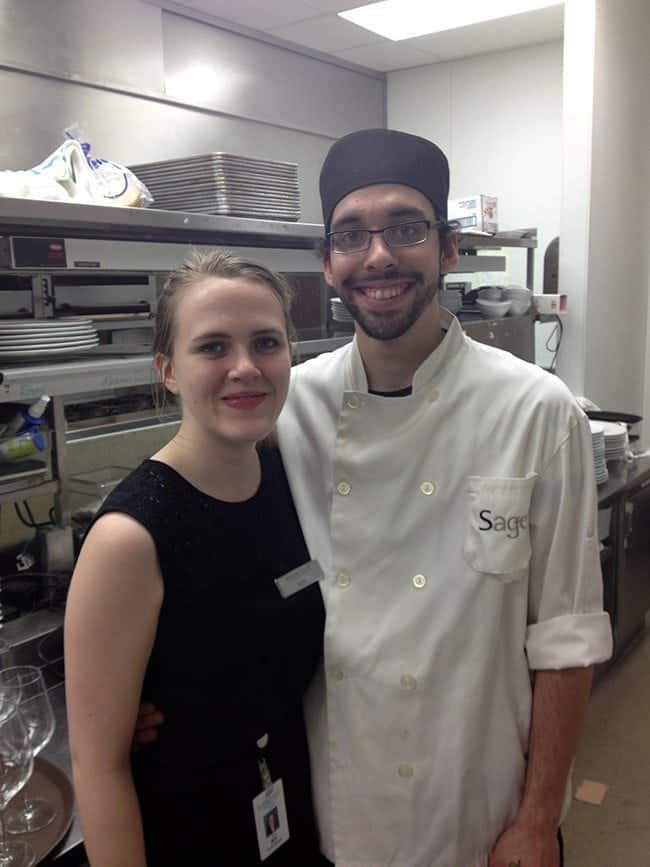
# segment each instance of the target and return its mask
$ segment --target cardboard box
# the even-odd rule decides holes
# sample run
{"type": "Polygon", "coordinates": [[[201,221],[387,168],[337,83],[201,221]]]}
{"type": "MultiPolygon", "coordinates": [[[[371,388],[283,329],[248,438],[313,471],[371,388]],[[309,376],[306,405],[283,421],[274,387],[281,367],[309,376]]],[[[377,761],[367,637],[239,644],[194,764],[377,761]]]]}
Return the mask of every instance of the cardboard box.
{"type": "Polygon", "coordinates": [[[460,224],[460,231],[467,232],[482,232],[492,234],[498,232],[498,221],[497,198],[483,194],[478,194],[458,199],[449,199],[448,204],[448,220],[455,221],[460,224]]]}
{"type": "Polygon", "coordinates": [[[544,294],[534,294],[532,301],[533,306],[537,313],[541,315],[565,315],[568,311],[568,298],[566,294],[554,294],[546,293],[544,294]]]}

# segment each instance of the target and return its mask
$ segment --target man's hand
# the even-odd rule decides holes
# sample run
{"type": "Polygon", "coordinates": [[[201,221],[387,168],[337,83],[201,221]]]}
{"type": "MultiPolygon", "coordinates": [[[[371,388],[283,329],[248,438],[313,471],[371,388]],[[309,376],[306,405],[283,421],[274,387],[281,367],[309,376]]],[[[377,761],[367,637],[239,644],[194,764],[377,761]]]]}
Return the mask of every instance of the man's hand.
{"type": "Polygon", "coordinates": [[[560,850],[556,832],[539,832],[515,823],[502,833],[490,855],[488,867],[560,867],[560,850]]]}
{"type": "Polygon", "coordinates": [[[152,704],[144,701],[139,707],[133,741],[133,748],[136,749],[140,746],[150,743],[156,740],[158,736],[158,727],[164,722],[164,718],[161,712],[152,704]]]}

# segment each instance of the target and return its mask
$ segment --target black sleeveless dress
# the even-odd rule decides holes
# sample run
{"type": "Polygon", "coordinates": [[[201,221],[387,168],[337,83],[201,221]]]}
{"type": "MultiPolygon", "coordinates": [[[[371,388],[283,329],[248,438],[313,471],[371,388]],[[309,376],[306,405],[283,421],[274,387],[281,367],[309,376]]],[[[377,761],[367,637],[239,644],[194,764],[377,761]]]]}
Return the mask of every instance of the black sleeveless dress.
{"type": "Polygon", "coordinates": [[[312,805],[309,760],[302,706],[303,694],[321,658],[325,612],[320,589],[317,583],[283,599],[273,579],[310,560],[278,450],[261,449],[262,481],[253,499],[239,503],[225,503],[200,492],[169,466],[147,459],[123,481],[107,499],[100,513],[123,512],[140,522],[154,538],[164,585],[164,600],[141,695],[165,713],[157,742],[140,749],[133,757],[133,773],[141,807],[149,867],[241,867],[260,864],[252,801],[263,790],[257,741],[268,735],[264,756],[273,780],[282,778],[291,838],[263,862],[270,867],[306,867],[322,863],[312,805]]]}

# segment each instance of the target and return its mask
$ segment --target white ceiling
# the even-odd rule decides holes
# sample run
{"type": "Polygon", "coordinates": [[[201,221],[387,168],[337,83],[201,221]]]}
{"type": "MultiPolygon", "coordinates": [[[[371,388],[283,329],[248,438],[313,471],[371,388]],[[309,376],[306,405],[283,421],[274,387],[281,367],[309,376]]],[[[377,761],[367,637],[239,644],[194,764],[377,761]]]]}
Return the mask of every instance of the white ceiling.
{"type": "MultiPolygon", "coordinates": [[[[379,71],[390,71],[562,38],[564,10],[562,5],[441,33],[395,42],[388,40],[337,16],[336,12],[365,4],[360,0],[182,0],[182,4],[174,3],[176,9],[181,5],[224,21],[264,33],[273,37],[379,71]]],[[[439,0],[447,4],[458,0],[439,0]]]]}

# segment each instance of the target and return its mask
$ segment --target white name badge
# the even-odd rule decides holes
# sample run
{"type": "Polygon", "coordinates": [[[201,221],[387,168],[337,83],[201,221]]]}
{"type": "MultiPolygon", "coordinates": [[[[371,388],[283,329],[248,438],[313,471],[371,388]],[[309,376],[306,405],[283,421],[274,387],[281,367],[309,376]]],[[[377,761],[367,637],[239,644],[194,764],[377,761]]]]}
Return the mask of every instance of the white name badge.
{"type": "Polygon", "coordinates": [[[283,598],[287,598],[313,584],[318,582],[324,578],[324,574],[322,568],[317,560],[312,560],[292,570],[279,578],[274,579],[279,591],[283,598]]]}
{"type": "Polygon", "coordinates": [[[282,780],[278,779],[268,788],[252,800],[260,855],[260,860],[264,861],[290,838],[283,788],[282,780]]]}

